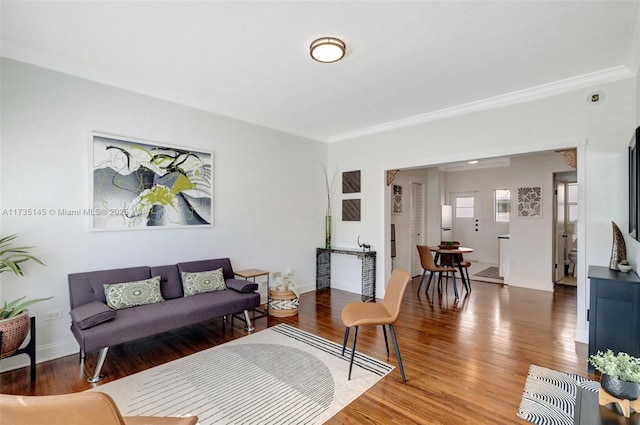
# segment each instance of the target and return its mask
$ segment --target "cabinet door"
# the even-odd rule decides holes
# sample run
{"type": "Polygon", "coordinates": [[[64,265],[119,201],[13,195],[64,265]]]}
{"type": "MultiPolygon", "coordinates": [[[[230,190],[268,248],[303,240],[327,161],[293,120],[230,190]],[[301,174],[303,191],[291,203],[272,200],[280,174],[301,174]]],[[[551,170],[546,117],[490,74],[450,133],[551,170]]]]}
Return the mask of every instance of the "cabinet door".
{"type": "Polygon", "coordinates": [[[589,350],[591,354],[609,349],[617,353],[622,351],[634,356],[640,356],[639,332],[638,285],[624,282],[597,280],[595,297],[595,315],[590,326],[595,326],[595,338],[593,350],[589,350]]]}

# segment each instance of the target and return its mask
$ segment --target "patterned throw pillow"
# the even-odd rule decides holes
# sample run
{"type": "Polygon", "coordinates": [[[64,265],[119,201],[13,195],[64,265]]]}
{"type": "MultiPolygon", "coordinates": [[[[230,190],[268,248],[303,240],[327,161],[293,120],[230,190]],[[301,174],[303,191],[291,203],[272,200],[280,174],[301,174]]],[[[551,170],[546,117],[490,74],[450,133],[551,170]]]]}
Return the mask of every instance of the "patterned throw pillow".
{"type": "Polygon", "coordinates": [[[158,276],[146,280],[109,284],[103,284],[108,307],[116,310],[123,309],[141,305],[154,303],[164,301],[160,289],[160,277],[158,276]]]}
{"type": "Polygon", "coordinates": [[[181,272],[184,292],[184,296],[190,296],[202,293],[217,291],[226,289],[224,277],[222,268],[211,271],[199,272],[181,272]]]}

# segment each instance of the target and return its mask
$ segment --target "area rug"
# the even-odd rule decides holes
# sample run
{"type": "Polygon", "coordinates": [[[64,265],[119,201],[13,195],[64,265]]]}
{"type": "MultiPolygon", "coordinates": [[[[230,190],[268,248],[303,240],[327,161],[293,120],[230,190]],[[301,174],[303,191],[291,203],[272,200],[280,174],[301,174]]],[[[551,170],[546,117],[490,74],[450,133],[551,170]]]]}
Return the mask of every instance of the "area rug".
{"type": "Polygon", "coordinates": [[[219,424],[318,424],[323,423],[393,370],[393,366],[356,352],[351,380],[347,380],[350,350],[341,355],[342,346],[285,324],[281,324],[259,332],[100,386],[90,390],[105,392],[113,398],[123,415],[179,416],[198,415],[200,425],[219,424]]]}
{"type": "Polygon", "coordinates": [[[499,268],[497,267],[489,267],[473,275],[473,277],[481,277],[500,280],[503,280],[503,278],[499,276],[499,268]]]}
{"type": "Polygon", "coordinates": [[[538,425],[573,425],[577,386],[580,385],[595,392],[599,386],[598,382],[589,380],[579,375],[565,373],[534,365],[530,366],[517,417],[538,425]]]}

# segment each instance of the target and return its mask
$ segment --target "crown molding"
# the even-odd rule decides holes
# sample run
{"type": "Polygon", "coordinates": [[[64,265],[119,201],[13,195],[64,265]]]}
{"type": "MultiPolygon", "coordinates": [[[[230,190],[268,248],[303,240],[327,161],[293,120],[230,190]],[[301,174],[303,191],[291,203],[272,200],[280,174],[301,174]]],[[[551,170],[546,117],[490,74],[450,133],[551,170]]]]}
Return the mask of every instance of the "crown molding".
{"type": "Polygon", "coordinates": [[[635,10],[633,24],[631,33],[631,37],[629,43],[629,52],[628,63],[631,70],[637,75],[640,71],[640,2],[636,2],[635,6],[635,10]]]}
{"type": "Polygon", "coordinates": [[[489,98],[431,112],[353,131],[333,135],[328,138],[329,143],[337,142],[417,125],[462,115],[544,98],[578,89],[632,77],[635,75],[628,66],[618,66],[604,70],[558,81],[489,98]]]}

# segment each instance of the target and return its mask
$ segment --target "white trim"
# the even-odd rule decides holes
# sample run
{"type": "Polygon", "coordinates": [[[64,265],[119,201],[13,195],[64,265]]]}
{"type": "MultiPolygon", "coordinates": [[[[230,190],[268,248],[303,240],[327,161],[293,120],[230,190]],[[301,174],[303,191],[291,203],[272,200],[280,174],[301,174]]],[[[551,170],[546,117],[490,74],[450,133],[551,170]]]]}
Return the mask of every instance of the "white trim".
{"type": "MultiPolygon", "coordinates": [[[[50,344],[41,345],[36,347],[36,364],[56,359],[70,355],[79,353],[79,347],[75,339],[67,339],[62,341],[50,344]]],[[[0,372],[4,372],[30,366],[30,358],[26,355],[20,355],[13,357],[9,357],[2,360],[0,372]]],[[[79,365],[77,370],[80,370],[79,365]]]]}
{"type": "Polygon", "coordinates": [[[586,248],[587,244],[586,237],[587,210],[586,205],[586,150],[587,140],[585,139],[582,144],[577,144],[577,172],[578,194],[578,205],[577,242],[578,256],[577,279],[577,301],[575,341],[584,343],[588,343],[588,332],[587,311],[589,302],[588,293],[587,268],[586,259],[586,248]]]}
{"type": "Polygon", "coordinates": [[[632,25],[631,36],[629,42],[629,47],[628,49],[629,53],[627,61],[628,65],[633,73],[637,74],[640,70],[640,2],[636,2],[635,7],[634,20],[632,25]]]}
{"type": "Polygon", "coordinates": [[[628,66],[619,66],[600,71],[537,86],[447,108],[374,126],[329,136],[328,143],[352,139],[364,136],[412,126],[471,113],[530,101],[563,93],[573,90],[633,77],[634,73],[628,66]]]}

